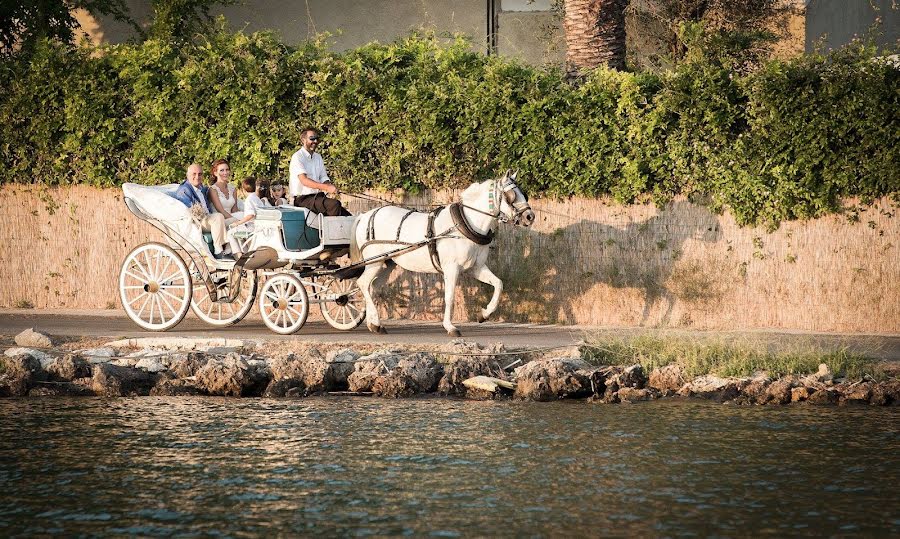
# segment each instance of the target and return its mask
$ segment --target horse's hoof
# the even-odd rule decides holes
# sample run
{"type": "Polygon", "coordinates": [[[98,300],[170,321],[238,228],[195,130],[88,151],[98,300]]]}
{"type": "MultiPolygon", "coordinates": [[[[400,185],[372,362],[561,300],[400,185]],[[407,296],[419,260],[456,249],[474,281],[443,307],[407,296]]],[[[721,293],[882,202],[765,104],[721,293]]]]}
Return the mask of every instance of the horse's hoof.
{"type": "Polygon", "coordinates": [[[387,333],[384,327],[379,325],[368,323],[367,326],[370,332],[377,334],[385,334],[387,333]]]}
{"type": "Polygon", "coordinates": [[[451,331],[448,331],[448,335],[456,338],[461,337],[461,334],[459,330],[457,329],[455,329],[451,331]]]}
{"type": "Polygon", "coordinates": [[[480,313],[477,317],[478,324],[479,323],[483,323],[489,319],[481,314],[480,313]]]}

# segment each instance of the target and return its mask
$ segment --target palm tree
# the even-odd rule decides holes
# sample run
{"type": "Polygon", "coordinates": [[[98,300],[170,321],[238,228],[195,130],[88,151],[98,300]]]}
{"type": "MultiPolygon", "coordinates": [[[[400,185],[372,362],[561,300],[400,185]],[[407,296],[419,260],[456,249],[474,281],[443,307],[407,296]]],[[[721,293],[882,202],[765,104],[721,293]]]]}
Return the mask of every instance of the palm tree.
{"type": "Polygon", "coordinates": [[[625,65],[625,11],[630,0],[564,0],[564,25],[567,49],[566,56],[566,69],[569,76],[577,76],[593,68],[604,65],[614,69],[623,69],[625,65]]]}

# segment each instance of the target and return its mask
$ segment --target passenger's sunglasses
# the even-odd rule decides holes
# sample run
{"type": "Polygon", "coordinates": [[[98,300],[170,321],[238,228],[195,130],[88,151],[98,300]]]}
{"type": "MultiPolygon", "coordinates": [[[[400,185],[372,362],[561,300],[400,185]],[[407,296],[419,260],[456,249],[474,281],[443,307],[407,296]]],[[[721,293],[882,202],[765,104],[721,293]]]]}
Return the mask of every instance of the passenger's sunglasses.
{"type": "Polygon", "coordinates": [[[308,140],[312,142],[315,142],[319,140],[319,137],[317,136],[312,136],[308,137],[308,140]]]}

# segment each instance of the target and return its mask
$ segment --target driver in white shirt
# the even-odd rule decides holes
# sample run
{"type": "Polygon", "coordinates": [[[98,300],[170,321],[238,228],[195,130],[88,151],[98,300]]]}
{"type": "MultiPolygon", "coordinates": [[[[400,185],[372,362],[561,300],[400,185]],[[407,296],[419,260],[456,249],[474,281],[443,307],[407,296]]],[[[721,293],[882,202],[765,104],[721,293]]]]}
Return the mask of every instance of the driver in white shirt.
{"type": "Polygon", "coordinates": [[[289,193],[293,200],[294,206],[306,208],[316,213],[332,216],[347,216],[351,215],[336,198],[328,198],[326,194],[335,194],[339,192],[328,176],[321,155],[315,151],[318,145],[319,139],[319,132],[312,128],[305,128],[301,134],[302,148],[292,155],[289,168],[289,193]]]}

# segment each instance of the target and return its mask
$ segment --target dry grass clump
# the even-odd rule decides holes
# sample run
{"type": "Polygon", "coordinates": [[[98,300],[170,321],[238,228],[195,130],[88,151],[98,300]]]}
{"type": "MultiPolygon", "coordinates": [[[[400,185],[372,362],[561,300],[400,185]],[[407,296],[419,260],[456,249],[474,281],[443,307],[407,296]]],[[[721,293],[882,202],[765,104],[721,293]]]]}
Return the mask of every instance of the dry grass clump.
{"type": "Polygon", "coordinates": [[[774,377],[795,374],[803,375],[816,372],[820,363],[825,363],[836,375],[858,380],[866,375],[881,379],[886,376],[879,361],[860,353],[850,351],[845,345],[830,346],[811,342],[801,342],[779,347],[757,341],[746,340],[728,341],[722,338],[709,338],[695,339],[677,336],[640,335],[630,338],[614,337],[597,333],[586,336],[585,343],[581,348],[582,358],[597,364],[620,365],[640,363],[646,372],[659,367],[672,364],[680,365],[690,377],[708,374],[723,376],[749,376],[758,371],[764,371],[774,377]]]}

